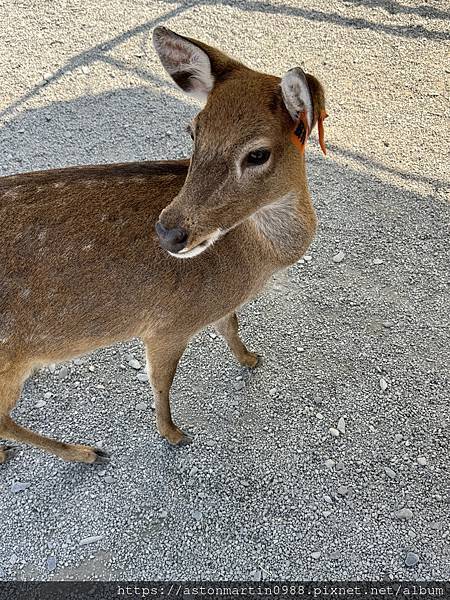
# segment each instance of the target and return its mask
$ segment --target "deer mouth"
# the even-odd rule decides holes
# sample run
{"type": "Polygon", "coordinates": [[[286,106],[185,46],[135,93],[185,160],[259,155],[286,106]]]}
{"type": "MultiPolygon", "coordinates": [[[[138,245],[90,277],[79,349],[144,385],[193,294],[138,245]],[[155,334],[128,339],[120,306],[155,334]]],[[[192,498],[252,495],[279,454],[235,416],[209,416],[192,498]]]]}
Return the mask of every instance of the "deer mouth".
{"type": "Polygon", "coordinates": [[[177,258],[184,259],[191,258],[197,256],[203,252],[215,243],[218,239],[224,235],[225,231],[217,229],[205,239],[190,246],[179,251],[175,253],[169,251],[169,254],[177,258]]]}

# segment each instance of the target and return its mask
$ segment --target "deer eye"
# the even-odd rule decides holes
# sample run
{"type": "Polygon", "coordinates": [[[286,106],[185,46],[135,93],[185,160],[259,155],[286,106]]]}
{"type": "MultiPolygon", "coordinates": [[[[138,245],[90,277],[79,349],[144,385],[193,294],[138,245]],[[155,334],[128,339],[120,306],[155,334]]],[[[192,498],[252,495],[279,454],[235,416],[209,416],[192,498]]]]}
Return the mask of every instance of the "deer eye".
{"type": "Polygon", "coordinates": [[[245,159],[246,166],[254,166],[261,165],[267,162],[271,154],[270,150],[265,148],[261,148],[253,151],[248,154],[245,159]]]}

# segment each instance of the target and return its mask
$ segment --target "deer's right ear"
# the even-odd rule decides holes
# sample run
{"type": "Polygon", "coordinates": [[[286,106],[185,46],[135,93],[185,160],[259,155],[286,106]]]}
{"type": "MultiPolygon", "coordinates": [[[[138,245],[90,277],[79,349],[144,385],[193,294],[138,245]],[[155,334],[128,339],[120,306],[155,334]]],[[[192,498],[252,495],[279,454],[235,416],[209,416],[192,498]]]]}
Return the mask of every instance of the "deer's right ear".
{"type": "Polygon", "coordinates": [[[214,84],[210,58],[206,52],[190,40],[179,35],[164,27],[156,27],[153,32],[153,44],[165,69],[179,87],[187,93],[205,101],[214,84]]]}

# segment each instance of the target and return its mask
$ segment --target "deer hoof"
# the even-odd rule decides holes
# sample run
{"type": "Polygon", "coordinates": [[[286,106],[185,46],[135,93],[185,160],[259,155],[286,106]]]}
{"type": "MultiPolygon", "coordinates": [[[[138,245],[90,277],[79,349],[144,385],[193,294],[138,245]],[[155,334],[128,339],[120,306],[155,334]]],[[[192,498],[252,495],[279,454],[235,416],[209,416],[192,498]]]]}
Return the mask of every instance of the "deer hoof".
{"type": "Polygon", "coordinates": [[[109,462],[110,458],[109,454],[102,450],[98,448],[92,448],[92,450],[95,455],[94,461],[90,464],[104,464],[109,462]]]}
{"type": "Polygon", "coordinates": [[[171,446],[180,447],[188,445],[192,442],[192,438],[181,430],[176,428],[167,433],[163,436],[169,443],[171,446]]]}
{"type": "Polygon", "coordinates": [[[17,447],[13,446],[5,445],[1,446],[0,447],[0,464],[4,464],[10,458],[15,455],[17,451],[17,447]]]}
{"type": "Polygon", "coordinates": [[[242,358],[241,363],[244,366],[250,368],[254,368],[261,364],[262,360],[260,356],[258,354],[251,352],[247,352],[247,354],[242,358]]]}

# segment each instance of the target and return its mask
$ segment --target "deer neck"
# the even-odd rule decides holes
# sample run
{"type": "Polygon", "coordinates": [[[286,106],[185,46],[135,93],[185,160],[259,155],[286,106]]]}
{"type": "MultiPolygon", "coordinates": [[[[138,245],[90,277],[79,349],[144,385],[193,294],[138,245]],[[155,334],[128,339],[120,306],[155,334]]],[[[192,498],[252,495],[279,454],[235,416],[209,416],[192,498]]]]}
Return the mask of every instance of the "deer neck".
{"type": "Polygon", "coordinates": [[[275,201],[263,207],[252,215],[250,219],[256,234],[267,246],[280,266],[286,266],[295,262],[305,253],[314,236],[316,225],[316,219],[313,207],[306,189],[294,189],[275,201]]]}

